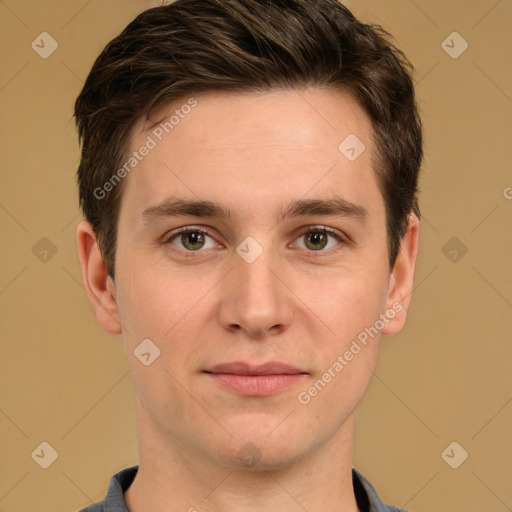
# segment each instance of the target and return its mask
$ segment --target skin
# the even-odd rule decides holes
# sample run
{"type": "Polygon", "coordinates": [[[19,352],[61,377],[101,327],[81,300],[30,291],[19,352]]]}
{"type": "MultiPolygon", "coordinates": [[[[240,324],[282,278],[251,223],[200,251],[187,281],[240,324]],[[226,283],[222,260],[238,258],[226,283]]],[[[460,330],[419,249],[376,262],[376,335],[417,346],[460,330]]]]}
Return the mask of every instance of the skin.
{"type": "MultiPolygon", "coordinates": [[[[388,267],[384,203],[370,162],[374,148],[369,119],[349,93],[311,89],[302,91],[278,91],[256,94],[212,93],[196,96],[198,105],[143,159],[125,180],[119,220],[115,284],[107,275],[94,232],[86,221],[79,225],[77,237],[83,280],[100,327],[113,334],[123,334],[136,390],[140,458],[139,473],[124,497],[131,512],[192,510],[209,511],[357,511],[351,478],[355,410],[367,389],[378,354],[380,335],[374,338],[307,404],[299,403],[298,394],[313,385],[351,345],[356,336],[398,302],[403,309],[381,329],[384,335],[395,334],[404,324],[410,300],[418,244],[419,220],[412,214],[394,269],[388,267]],[[257,365],[271,360],[287,363],[308,373],[291,386],[268,396],[243,396],[218,384],[203,371],[221,362],[244,361],[257,365]],[[171,198],[214,201],[230,209],[231,218],[181,216],[144,218],[143,211],[171,198]],[[331,200],[335,195],[366,210],[366,217],[311,214],[281,219],[277,216],[292,201],[303,199],[331,200]],[[179,235],[170,243],[165,237],[186,226],[201,227],[209,232],[198,252],[184,246],[179,235]],[[352,163],[337,148],[350,133],[365,143],[366,150],[352,163]],[[162,351],[150,366],[142,365],[133,352],[148,337],[162,351]],[[247,263],[235,250],[248,235],[254,238],[264,251],[253,263],[247,263]],[[341,242],[332,237],[318,239],[303,232],[322,225],[345,237],[341,242]],[[240,455],[249,449],[257,462],[249,466],[240,455]]],[[[151,130],[141,119],[132,129],[131,151],[142,146],[151,130]]],[[[154,120],[169,116],[188,99],[161,108],[154,120]]]]}

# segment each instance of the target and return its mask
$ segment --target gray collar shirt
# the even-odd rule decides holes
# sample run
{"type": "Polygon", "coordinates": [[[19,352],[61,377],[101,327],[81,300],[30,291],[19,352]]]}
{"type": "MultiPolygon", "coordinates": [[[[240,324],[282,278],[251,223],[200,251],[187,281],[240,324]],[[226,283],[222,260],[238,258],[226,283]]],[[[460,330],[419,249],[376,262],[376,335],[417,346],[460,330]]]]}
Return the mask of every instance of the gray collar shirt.
{"type": "MultiPolygon", "coordinates": [[[[111,477],[107,494],[104,500],[89,506],[80,510],[80,512],[129,512],[124,499],[124,493],[129,487],[133,481],[138,471],[138,466],[133,466],[123,470],[111,477]]],[[[402,509],[388,505],[382,502],[372,485],[359,473],[354,468],[352,472],[354,492],[359,509],[363,512],[407,512],[402,509]]]]}

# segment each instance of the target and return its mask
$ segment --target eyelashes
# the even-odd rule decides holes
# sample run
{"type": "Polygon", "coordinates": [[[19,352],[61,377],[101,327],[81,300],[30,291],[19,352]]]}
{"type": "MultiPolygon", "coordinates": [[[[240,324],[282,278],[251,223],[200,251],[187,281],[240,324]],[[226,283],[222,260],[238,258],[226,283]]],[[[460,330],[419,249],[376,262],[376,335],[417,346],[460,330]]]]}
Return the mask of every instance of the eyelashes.
{"type": "MultiPolygon", "coordinates": [[[[222,248],[223,246],[216,241],[212,235],[207,229],[196,226],[188,226],[170,232],[163,240],[164,244],[173,246],[177,250],[192,256],[199,253],[203,253],[209,249],[222,248]]],[[[315,255],[315,253],[332,254],[333,244],[335,249],[347,243],[347,239],[342,233],[324,226],[308,226],[298,233],[294,241],[306,241],[298,249],[305,251],[311,255],[315,255]]]]}

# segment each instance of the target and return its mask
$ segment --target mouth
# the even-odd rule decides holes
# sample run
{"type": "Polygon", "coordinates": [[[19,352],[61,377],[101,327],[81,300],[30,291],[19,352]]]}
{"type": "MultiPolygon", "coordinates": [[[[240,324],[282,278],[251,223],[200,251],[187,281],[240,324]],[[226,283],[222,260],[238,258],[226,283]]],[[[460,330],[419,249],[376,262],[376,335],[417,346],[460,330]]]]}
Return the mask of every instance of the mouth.
{"type": "Polygon", "coordinates": [[[262,396],[274,394],[304,379],[309,374],[300,369],[284,363],[276,362],[270,362],[260,365],[253,365],[243,362],[232,362],[217,365],[203,372],[207,375],[215,382],[221,386],[242,395],[249,396],[262,396]]]}

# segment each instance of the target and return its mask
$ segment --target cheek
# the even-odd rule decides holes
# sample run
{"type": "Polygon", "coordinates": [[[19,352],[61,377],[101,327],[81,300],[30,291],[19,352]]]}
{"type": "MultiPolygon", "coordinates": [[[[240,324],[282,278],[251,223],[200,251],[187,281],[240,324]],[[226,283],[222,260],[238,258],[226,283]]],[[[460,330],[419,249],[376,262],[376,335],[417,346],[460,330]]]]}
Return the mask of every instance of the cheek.
{"type": "Polygon", "coordinates": [[[318,279],[307,279],[301,284],[297,283],[297,295],[301,297],[304,303],[313,312],[328,326],[335,339],[342,344],[358,334],[362,330],[373,325],[385,307],[387,292],[388,277],[384,272],[379,275],[369,272],[345,272],[338,274],[331,274],[318,279]]]}
{"type": "Polygon", "coordinates": [[[164,334],[186,313],[186,293],[190,293],[190,289],[186,288],[184,293],[178,290],[180,281],[164,279],[148,268],[147,262],[132,260],[125,260],[118,266],[119,284],[117,289],[118,295],[118,307],[121,320],[124,330],[124,337],[129,346],[140,343],[142,339],[148,338],[155,341],[158,346],[164,334]]]}
{"type": "Polygon", "coordinates": [[[376,364],[379,349],[380,333],[374,328],[385,305],[385,286],[371,280],[362,279],[339,281],[328,288],[328,292],[323,296],[309,297],[311,304],[316,303],[310,308],[319,312],[319,316],[332,332],[327,341],[324,336],[316,339],[316,353],[320,357],[315,363],[312,378],[297,397],[298,403],[305,407],[311,417],[320,417],[330,410],[329,417],[326,421],[330,428],[338,428],[357,406],[369,384],[376,364]]]}
{"type": "Polygon", "coordinates": [[[328,430],[336,430],[355,409],[363,397],[371,379],[376,362],[379,341],[376,337],[366,348],[360,345],[356,352],[350,344],[347,348],[352,347],[348,352],[352,353],[351,360],[347,359],[345,351],[335,354],[320,374],[314,376],[309,385],[303,389],[297,397],[298,402],[307,412],[308,417],[323,417],[328,425],[328,430]]]}
{"type": "MultiPolygon", "coordinates": [[[[314,366],[314,375],[303,392],[301,404],[307,404],[311,413],[321,415],[323,410],[333,410],[332,421],[336,422],[348,416],[360,401],[371,379],[372,372],[375,367],[379,348],[380,332],[374,328],[385,307],[387,287],[387,276],[385,272],[379,274],[368,272],[366,273],[350,273],[325,282],[322,294],[309,288],[308,305],[329,328],[330,332],[327,339],[323,336],[316,339],[316,353],[319,357],[314,366]]],[[[308,288],[304,287],[302,292],[306,293],[308,288]]]]}

